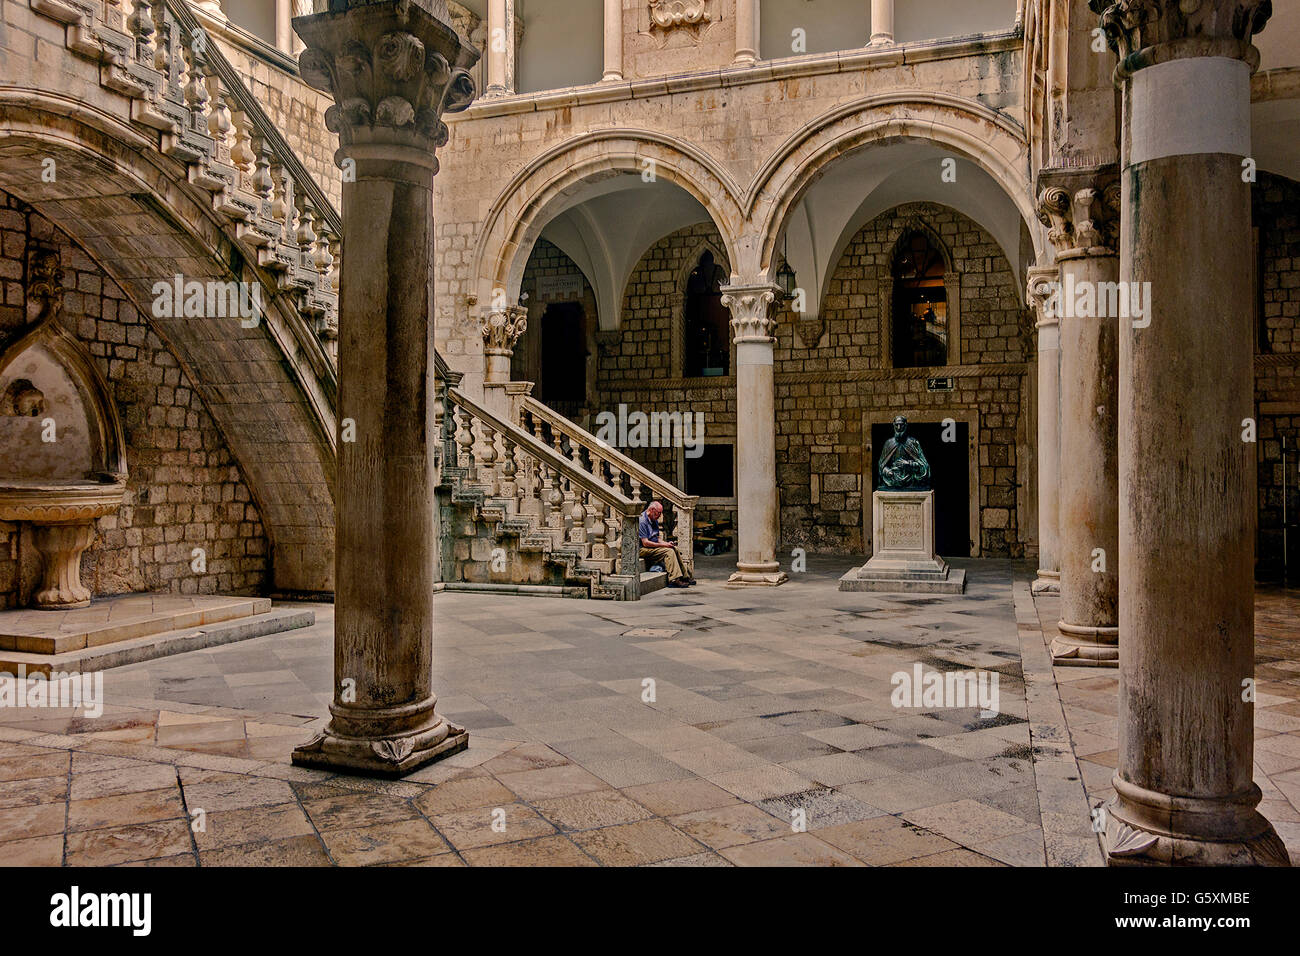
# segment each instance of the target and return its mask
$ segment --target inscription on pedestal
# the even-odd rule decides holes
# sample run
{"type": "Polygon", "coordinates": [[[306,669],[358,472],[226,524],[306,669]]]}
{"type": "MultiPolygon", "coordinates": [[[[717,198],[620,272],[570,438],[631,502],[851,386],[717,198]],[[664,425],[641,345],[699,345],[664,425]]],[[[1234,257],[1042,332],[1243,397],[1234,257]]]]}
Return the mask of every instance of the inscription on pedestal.
{"type": "Polygon", "coordinates": [[[928,548],[924,539],[924,524],[922,510],[919,502],[896,503],[886,502],[881,504],[883,540],[880,544],[886,549],[896,549],[919,550],[928,548]]]}

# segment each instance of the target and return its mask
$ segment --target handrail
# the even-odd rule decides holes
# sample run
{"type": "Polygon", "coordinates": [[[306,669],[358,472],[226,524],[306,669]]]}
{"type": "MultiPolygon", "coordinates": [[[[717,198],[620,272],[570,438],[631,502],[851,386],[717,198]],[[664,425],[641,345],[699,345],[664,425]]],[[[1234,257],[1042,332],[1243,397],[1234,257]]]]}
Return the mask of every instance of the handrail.
{"type": "Polygon", "coordinates": [[[662,477],[657,475],[584,429],[531,396],[525,396],[521,408],[556,428],[589,450],[598,450],[601,457],[617,466],[623,473],[633,477],[643,485],[652,489],[657,496],[662,497],[684,510],[693,510],[698,501],[698,496],[688,495],[662,477]]]}
{"type": "MultiPolygon", "coordinates": [[[[628,498],[527,432],[518,425],[507,422],[453,388],[447,388],[447,394],[450,404],[469,411],[473,417],[485,422],[501,433],[509,436],[518,447],[573,483],[613,507],[622,517],[634,517],[641,512],[641,504],[628,498]]],[[[444,416],[451,411],[444,407],[444,416]]]]}
{"type": "Polygon", "coordinates": [[[167,9],[181,24],[192,39],[201,31],[205,39],[204,60],[217,74],[222,85],[238,103],[240,109],[250,120],[267,142],[277,159],[291,175],[296,185],[303,187],[308,194],[314,208],[323,218],[332,231],[341,237],[343,228],[341,216],[325,193],[265,112],[260,103],[244,83],[243,79],[226,58],[213,38],[188,6],[188,0],[163,0],[167,9]]]}

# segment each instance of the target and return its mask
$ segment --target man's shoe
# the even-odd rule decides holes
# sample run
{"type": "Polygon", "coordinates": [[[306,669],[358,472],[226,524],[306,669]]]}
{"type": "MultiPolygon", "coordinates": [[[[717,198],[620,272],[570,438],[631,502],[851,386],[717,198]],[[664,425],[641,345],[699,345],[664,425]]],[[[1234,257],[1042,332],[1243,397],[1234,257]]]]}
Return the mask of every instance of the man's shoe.
{"type": "Polygon", "coordinates": [[[672,588],[683,588],[689,586],[679,580],[668,582],[667,587],[672,588]]]}

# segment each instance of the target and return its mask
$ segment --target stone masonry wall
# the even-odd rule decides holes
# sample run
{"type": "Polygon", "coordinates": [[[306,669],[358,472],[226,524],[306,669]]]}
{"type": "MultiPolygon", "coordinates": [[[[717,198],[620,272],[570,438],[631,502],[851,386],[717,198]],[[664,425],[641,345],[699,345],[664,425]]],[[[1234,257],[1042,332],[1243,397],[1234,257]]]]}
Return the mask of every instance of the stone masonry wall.
{"type": "Polygon", "coordinates": [[[1283,439],[1286,443],[1287,521],[1291,527],[1289,546],[1293,576],[1300,567],[1300,527],[1297,522],[1300,505],[1300,381],[1300,183],[1262,173],[1253,191],[1255,224],[1259,230],[1262,287],[1260,293],[1265,340],[1257,345],[1255,397],[1258,419],[1257,445],[1259,526],[1257,552],[1259,577],[1273,580],[1281,574],[1283,553],[1283,439]]]}
{"type": "MultiPolygon", "coordinates": [[[[1024,556],[1016,489],[1028,481],[1017,449],[1025,447],[1033,355],[1028,320],[1017,299],[1011,266],[986,231],[952,209],[934,204],[908,204],[868,222],[850,242],[834,274],[821,313],[826,329],[814,347],[806,346],[796,332],[795,317],[786,311],[779,318],[775,351],[777,452],[782,544],[833,553],[862,553],[871,547],[863,534],[864,504],[870,508],[869,422],[888,420],[900,412],[935,421],[950,416],[970,423],[975,449],[979,537],[975,543],[982,555],[1024,556]],[[963,366],[894,370],[881,360],[882,320],[877,274],[888,269],[898,235],[917,217],[941,236],[961,277],[963,366]],[[927,376],[953,375],[956,389],[948,394],[927,391],[927,376]]],[[[708,222],[667,235],[648,250],[633,272],[624,296],[620,337],[600,356],[596,407],[615,411],[621,401],[632,411],[704,412],[706,441],[735,441],[735,376],[685,379],[672,364],[683,295],[682,278],[698,258],[703,242],[719,243],[716,229],[708,222]]],[[[657,473],[680,482],[675,448],[624,449],[657,473]]],[[[735,520],[735,509],[701,508],[699,518],[735,520]]]]}
{"type": "MultiPolygon", "coordinates": [[[[97,520],[96,539],[82,559],[82,581],[95,595],[158,590],[186,593],[259,593],[269,581],[268,544],[258,511],[238,467],[184,369],[131,302],[80,248],[22,202],[0,191],[0,275],[4,288],[4,305],[0,315],[0,347],[21,329],[24,321],[25,251],[32,240],[59,248],[66,290],[61,321],[86,345],[107,380],[120,415],[127,444],[128,490],[120,512],[97,520]],[[206,550],[206,574],[190,569],[193,548],[206,550]]],[[[0,522],[0,608],[17,606],[36,582],[40,561],[26,526],[0,522]]]]}

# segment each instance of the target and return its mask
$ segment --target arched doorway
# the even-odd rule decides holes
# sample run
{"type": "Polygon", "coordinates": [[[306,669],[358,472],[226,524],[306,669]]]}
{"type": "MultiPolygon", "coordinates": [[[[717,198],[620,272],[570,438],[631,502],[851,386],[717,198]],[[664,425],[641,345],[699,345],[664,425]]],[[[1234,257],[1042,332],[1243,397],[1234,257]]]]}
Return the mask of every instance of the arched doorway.
{"type": "Polygon", "coordinates": [[[942,253],[923,230],[912,230],[902,236],[895,252],[891,272],[893,282],[892,349],[893,368],[907,368],[947,365],[950,341],[945,284],[946,267],[942,253]]]}

